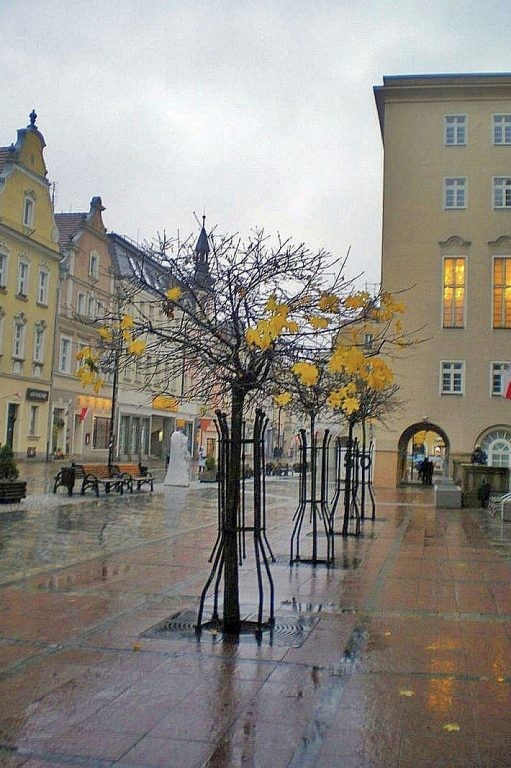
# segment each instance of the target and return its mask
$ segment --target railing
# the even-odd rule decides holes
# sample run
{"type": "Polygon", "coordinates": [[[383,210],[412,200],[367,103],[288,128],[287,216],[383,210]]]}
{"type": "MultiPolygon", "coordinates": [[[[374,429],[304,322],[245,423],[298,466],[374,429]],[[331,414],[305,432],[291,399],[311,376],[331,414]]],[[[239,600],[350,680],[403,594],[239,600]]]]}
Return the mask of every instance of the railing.
{"type": "Polygon", "coordinates": [[[511,492],[497,496],[495,495],[490,496],[488,507],[488,513],[495,518],[498,514],[502,520],[503,519],[504,503],[510,501],[511,501],[511,492]]]}

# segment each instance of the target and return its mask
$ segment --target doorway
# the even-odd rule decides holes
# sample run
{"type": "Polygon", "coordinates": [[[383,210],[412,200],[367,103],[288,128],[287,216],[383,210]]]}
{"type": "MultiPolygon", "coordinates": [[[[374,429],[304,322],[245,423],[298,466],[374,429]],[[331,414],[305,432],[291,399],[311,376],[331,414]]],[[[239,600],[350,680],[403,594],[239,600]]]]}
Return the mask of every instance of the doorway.
{"type": "Polygon", "coordinates": [[[422,421],[409,426],[402,434],[399,440],[398,449],[397,485],[417,485],[422,484],[421,464],[427,457],[433,464],[433,475],[439,477],[449,474],[449,456],[450,444],[446,433],[440,427],[427,421],[422,421]]]}

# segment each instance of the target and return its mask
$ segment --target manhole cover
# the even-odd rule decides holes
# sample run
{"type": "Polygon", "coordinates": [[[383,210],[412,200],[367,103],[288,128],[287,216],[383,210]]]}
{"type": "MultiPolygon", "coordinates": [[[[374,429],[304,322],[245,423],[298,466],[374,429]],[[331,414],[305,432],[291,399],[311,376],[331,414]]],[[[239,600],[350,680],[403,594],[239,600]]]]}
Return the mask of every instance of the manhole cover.
{"type": "MultiPolygon", "coordinates": [[[[259,644],[263,643],[276,646],[297,648],[301,646],[317,622],[316,618],[295,615],[277,616],[273,626],[264,623],[260,628],[256,623],[256,614],[249,614],[243,619],[240,634],[235,636],[224,635],[220,622],[211,621],[203,624],[200,635],[200,640],[206,640],[215,644],[225,640],[238,643],[253,642],[259,644]]],[[[175,639],[198,639],[195,626],[197,617],[196,611],[182,611],[160,622],[142,634],[144,638],[175,639]]]]}

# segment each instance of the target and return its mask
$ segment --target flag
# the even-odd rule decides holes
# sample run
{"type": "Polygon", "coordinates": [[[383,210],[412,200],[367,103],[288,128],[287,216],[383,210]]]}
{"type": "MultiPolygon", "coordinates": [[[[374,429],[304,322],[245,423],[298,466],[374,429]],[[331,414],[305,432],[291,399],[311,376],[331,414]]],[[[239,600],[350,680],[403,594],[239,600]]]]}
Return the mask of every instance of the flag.
{"type": "Polygon", "coordinates": [[[82,407],[79,418],[80,418],[80,422],[84,423],[83,422],[85,419],[88,409],[87,407],[82,407]]]}
{"type": "Polygon", "coordinates": [[[511,369],[507,369],[502,372],[501,379],[501,392],[502,396],[508,399],[511,399],[511,369]]]}

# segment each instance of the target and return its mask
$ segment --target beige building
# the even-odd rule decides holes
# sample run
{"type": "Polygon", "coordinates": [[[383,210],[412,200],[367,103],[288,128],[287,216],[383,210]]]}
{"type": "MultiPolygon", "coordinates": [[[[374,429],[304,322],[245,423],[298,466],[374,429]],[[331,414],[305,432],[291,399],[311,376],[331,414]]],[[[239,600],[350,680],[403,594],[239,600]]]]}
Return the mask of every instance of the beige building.
{"type": "Polygon", "coordinates": [[[402,297],[406,304],[405,329],[426,340],[394,363],[404,407],[389,420],[388,429],[378,431],[376,481],[389,485],[415,480],[417,463],[424,451],[434,458],[438,471],[449,472],[454,458],[468,458],[478,444],[488,453],[488,464],[509,467],[511,454],[511,401],[501,397],[502,378],[511,358],[511,74],[483,75],[441,75],[384,77],[383,85],[374,88],[384,148],[382,286],[389,291],[407,291],[402,297]]]}
{"type": "Polygon", "coordinates": [[[46,143],[36,124],[36,113],[32,112],[29,125],[18,131],[16,143],[0,148],[0,443],[9,445],[18,458],[44,459],[49,445],[49,413],[53,344],[59,269],[58,231],[56,226],[43,151],[46,143]]]}

